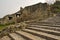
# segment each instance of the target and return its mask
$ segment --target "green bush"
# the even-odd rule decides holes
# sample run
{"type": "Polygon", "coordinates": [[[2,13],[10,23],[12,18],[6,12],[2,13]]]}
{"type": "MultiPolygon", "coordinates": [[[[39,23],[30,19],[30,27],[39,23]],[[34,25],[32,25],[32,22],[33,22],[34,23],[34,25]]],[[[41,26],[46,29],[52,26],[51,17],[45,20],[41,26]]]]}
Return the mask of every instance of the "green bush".
{"type": "Polygon", "coordinates": [[[57,1],[53,6],[52,4],[51,11],[54,13],[60,13],[60,0],[59,2],[57,1]]]}

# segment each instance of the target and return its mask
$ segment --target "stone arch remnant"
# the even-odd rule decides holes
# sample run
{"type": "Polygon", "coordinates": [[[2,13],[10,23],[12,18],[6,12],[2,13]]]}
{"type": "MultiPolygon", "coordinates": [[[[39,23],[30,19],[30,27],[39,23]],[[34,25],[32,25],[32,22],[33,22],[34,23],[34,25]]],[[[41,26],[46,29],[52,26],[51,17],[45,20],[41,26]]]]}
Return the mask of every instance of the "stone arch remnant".
{"type": "Polygon", "coordinates": [[[8,19],[11,20],[12,20],[13,17],[9,16],[8,19]]]}
{"type": "Polygon", "coordinates": [[[16,17],[20,17],[20,15],[22,14],[18,13],[17,12],[16,17]]]}

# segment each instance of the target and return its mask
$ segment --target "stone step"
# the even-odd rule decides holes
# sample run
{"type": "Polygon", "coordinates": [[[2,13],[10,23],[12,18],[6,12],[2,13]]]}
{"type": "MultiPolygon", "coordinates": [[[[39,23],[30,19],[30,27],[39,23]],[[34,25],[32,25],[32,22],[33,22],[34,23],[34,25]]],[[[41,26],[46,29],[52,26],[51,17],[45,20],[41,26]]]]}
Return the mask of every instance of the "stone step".
{"type": "Polygon", "coordinates": [[[51,26],[47,26],[35,25],[28,25],[31,27],[43,27],[50,28],[60,29],[60,28],[52,26],[52,28],[51,26]]]}
{"type": "Polygon", "coordinates": [[[56,16],[54,17],[52,17],[45,20],[42,20],[42,21],[47,22],[51,22],[54,21],[52,22],[56,21],[55,22],[59,21],[60,22],[60,17],[56,16]],[[58,18],[59,20],[57,20],[58,18]]]}
{"type": "Polygon", "coordinates": [[[15,33],[10,33],[9,35],[15,40],[26,40],[24,38],[20,36],[15,33]]]}
{"type": "Polygon", "coordinates": [[[50,26],[54,27],[52,26],[56,27],[60,27],[60,24],[56,24],[52,23],[54,24],[50,23],[52,24],[48,24],[36,23],[31,23],[28,25],[35,25],[46,26],[50,26]]]}
{"type": "Polygon", "coordinates": [[[45,20],[33,22],[25,22],[28,24],[37,24],[35,23],[42,24],[55,24],[60,25],[60,21],[55,19],[53,20],[48,20],[50,21],[45,20]]]}
{"type": "Polygon", "coordinates": [[[60,31],[56,31],[47,29],[40,28],[30,27],[28,29],[37,31],[42,32],[43,32],[54,35],[59,36],[60,36],[60,31]]]}
{"type": "Polygon", "coordinates": [[[33,25],[29,25],[29,27],[33,27],[40,28],[48,29],[58,31],[60,31],[60,28],[57,27],[45,26],[33,25]]]}
{"type": "Polygon", "coordinates": [[[59,21],[57,20],[58,21],[53,20],[47,21],[48,20],[43,21],[42,19],[42,21],[30,22],[24,22],[28,24],[31,23],[41,23],[48,24],[55,23],[59,24],[60,23],[60,19],[59,21]],[[50,22],[51,21],[53,22],[50,22]]]}
{"type": "Polygon", "coordinates": [[[33,25],[45,25],[50,26],[48,25],[53,25],[53,23],[47,22],[36,22],[32,23],[28,23],[28,24],[33,25]]]}
{"type": "Polygon", "coordinates": [[[49,22],[45,22],[37,21],[35,22],[25,22],[28,24],[33,23],[31,24],[37,23],[41,24],[40,23],[44,24],[42,23],[47,24],[52,24],[49,22]]]}
{"type": "Polygon", "coordinates": [[[4,37],[0,39],[1,40],[10,40],[12,39],[7,36],[4,36],[4,37]]]}
{"type": "Polygon", "coordinates": [[[51,25],[54,27],[59,27],[60,29],[60,25],[51,25]]]}
{"type": "Polygon", "coordinates": [[[49,24],[41,24],[43,25],[39,24],[42,26],[48,26],[55,27],[59,27],[60,29],[60,25],[52,24],[53,25],[49,24]]]}
{"type": "Polygon", "coordinates": [[[30,33],[34,35],[34,34],[39,36],[48,40],[60,40],[60,36],[58,36],[50,34],[43,32],[41,32],[33,30],[27,29],[22,30],[29,33],[30,33]]]}
{"type": "Polygon", "coordinates": [[[16,31],[16,32],[29,38],[32,40],[46,40],[44,39],[39,37],[26,32],[20,31],[16,31]]]}
{"type": "Polygon", "coordinates": [[[32,24],[28,24],[30,25],[34,25],[45,26],[56,27],[60,28],[60,25],[54,24],[41,24],[36,23],[32,24]]]}
{"type": "Polygon", "coordinates": [[[60,27],[60,22],[41,22],[37,21],[39,22],[30,22],[26,24],[35,25],[39,25],[50,26],[55,26],[60,27]]]}

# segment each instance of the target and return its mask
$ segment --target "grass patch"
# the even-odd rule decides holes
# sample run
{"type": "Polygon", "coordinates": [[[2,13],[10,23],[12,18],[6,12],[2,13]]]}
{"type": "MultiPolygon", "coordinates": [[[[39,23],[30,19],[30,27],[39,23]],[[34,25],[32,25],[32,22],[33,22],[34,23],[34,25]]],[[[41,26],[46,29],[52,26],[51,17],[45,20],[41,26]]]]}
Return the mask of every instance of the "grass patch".
{"type": "Polygon", "coordinates": [[[16,24],[13,22],[12,23],[4,24],[0,24],[0,30],[2,30],[8,26],[12,24],[16,24]]]}
{"type": "Polygon", "coordinates": [[[7,25],[0,24],[0,30],[3,30],[7,25]]]}

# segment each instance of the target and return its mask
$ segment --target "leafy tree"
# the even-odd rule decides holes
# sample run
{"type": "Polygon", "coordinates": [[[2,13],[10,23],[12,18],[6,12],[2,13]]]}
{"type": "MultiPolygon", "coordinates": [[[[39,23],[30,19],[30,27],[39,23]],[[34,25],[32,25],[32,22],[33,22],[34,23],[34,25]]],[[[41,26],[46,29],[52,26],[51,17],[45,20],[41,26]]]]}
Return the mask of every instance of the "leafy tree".
{"type": "Polygon", "coordinates": [[[60,2],[58,0],[53,6],[52,4],[51,11],[54,13],[60,13],[60,2]]]}

